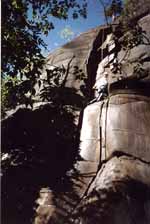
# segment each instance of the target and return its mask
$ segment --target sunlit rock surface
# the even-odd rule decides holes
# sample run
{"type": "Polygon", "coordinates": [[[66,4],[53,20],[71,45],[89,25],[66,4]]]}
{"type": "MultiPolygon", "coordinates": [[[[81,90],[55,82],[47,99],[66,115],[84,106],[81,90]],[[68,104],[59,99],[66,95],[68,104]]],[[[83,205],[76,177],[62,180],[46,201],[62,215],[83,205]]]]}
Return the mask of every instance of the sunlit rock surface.
{"type": "MultiPolygon", "coordinates": [[[[143,65],[146,70],[145,76],[139,78],[138,74],[133,74],[133,66],[128,66],[128,61],[124,58],[122,62],[123,74],[113,72],[113,65],[114,55],[105,51],[108,41],[110,44],[110,52],[115,50],[114,42],[110,40],[110,27],[99,27],[86,33],[49,55],[47,62],[47,66],[55,66],[62,65],[67,66],[71,59],[70,70],[66,83],[66,88],[75,88],[81,97],[84,103],[79,105],[75,111],[79,111],[85,104],[87,98],[81,90],[82,81],[81,84],[72,73],[73,66],[77,66],[83,70],[87,78],[88,96],[90,100],[94,94],[92,88],[96,81],[102,76],[104,71],[108,73],[109,92],[108,97],[101,101],[89,104],[84,110],[80,118],[80,125],[81,129],[80,138],[79,155],[75,154],[75,161],[71,157],[70,150],[72,150],[72,138],[69,138],[69,145],[62,141],[62,136],[67,133],[73,136],[76,122],[74,117],[71,117],[70,125],[67,129],[62,116],[60,120],[60,126],[55,126],[59,120],[54,111],[44,110],[44,116],[40,119],[38,107],[28,121],[19,126],[18,136],[13,136],[18,144],[17,138],[21,132],[25,136],[23,146],[26,145],[26,136],[32,136],[36,131],[35,140],[42,149],[55,149],[50,157],[45,156],[50,165],[42,169],[44,164],[42,162],[36,174],[30,176],[30,180],[36,183],[34,186],[34,209],[34,216],[31,223],[38,224],[90,224],[92,223],[97,224],[101,223],[106,224],[136,224],[146,224],[150,223],[150,121],[150,102],[149,71],[150,67],[149,50],[149,45],[141,45],[133,48],[128,56],[129,61],[135,63],[141,57],[143,61],[143,65]],[[26,124],[28,128],[34,119],[34,126],[27,133],[26,124]],[[68,165],[67,162],[72,163],[76,161],[74,166],[69,165],[63,170],[63,164],[68,165]],[[55,119],[51,119],[49,112],[51,112],[55,119]],[[37,174],[42,180],[36,180],[37,174]],[[43,125],[41,130],[38,121],[43,125]],[[40,134],[36,132],[37,126],[40,134]],[[63,153],[65,148],[65,158],[63,153]],[[42,130],[45,130],[44,135],[42,130]]],[[[148,38],[150,34],[149,24],[150,20],[150,16],[148,15],[140,19],[140,23],[147,34],[148,38]]],[[[18,120],[15,116],[10,130],[9,122],[5,121],[6,134],[9,145],[12,140],[9,130],[13,133],[13,128],[18,120]]],[[[117,56],[119,60],[123,58],[125,53],[122,49],[117,52],[117,56]]],[[[66,118],[66,122],[70,121],[70,113],[66,118]]],[[[60,115],[64,112],[60,110],[60,115]]],[[[19,121],[23,118],[21,115],[19,121]]],[[[19,223],[22,223],[19,218],[19,223]]],[[[30,223],[25,220],[25,223],[30,223]]]]}
{"type": "Polygon", "coordinates": [[[150,14],[147,15],[140,19],[138,23],[141,28],[141,32],[143,32],[143,44],[139,44],[139,45],[127,50],[119,49],[119,43],[122,39],[122,36],[121,38],[117,40],[115,47],[113,41],[110,39],[114,37],[109,34],[108,37],[110,37],[105,39],[103,44],[101,47],[104,52],[104,48],[108,48],[108,52],[106,56],[99,64],[96,76],[96,81],[97,81],[102,77],[104,72],[106,72],[109,74],[108,79],[109,84],[116,82],[120,80],[126,79],[137,80],[141,78],[140,82],[145,82],[145,83],[149,82],[150,78],[150,46],[149,42],[150,38],[150,27],[149,29],[150,14]],[[139,64],[137,63],[141,62],[142,68],[146,71],[143,75],[143,77],[136,73],[134,69],[139,64]],[[121,66],[121,73],[120,70],[114,72],[114,65],[116,62],[117,59],[117,63],[121,66]]]}
{"type": "Polygon", "coordinates": [[[72,74],[73,68],[74,66],[78,66],[79,69],[83,70],[83,71],[87,77],[86,65],[87,66],[89,54],[91,53],[95,39],[99,32],[101,28],[102,27],[98,27],[82,34],[78,37],[60,48],[56,50],[48,56],[47,60],[47,64],[50,65],[55,65],[59,66],[63,65],[66,67],[71,58],[74,57],[72,61],[70,72],[66,85],[69,87],[74,87],[80,90],[81,81],[78,82],[76,79],[76,75],[74,74],[75,75],[72,74]]]}
{"type": "MultiPolygon", "coordinates": [[[[128,75],[122,74],[114,74],[111,64],[115,58],[113,54],[107,56],[97,66],[97,71],[96,82],[105,71],[109,74],[109,95],[104,101],[92,103],[84,109],[80,140],[80,148],[81,164],[87,164],[87,169],[83,169],[84,166],[78,166],[77,179],[82,174],[82,170],[84,170],[84,176],[88,175],[91,163],[96,165],[95,173],[91,180],[87,184],[86,190],[77,190],[80,200],[76,202],[73,209],[66,215],[66,219],[64,223],[79,223],[86,224],[103,222],[109,224],[129,223],[148,224],[150,220],[150,186],[149,179],[150,175],[149,156],[150,135],[149,124],[150,111],[149,76],[149,70],[150,66],[149,57],[149,46],[147,47],[143,44],[132,49],[128,57],[129,60],[136,63],[138,59],[143,57],[143,68],[147,71],[146,75],[139,80],[138,75],[133,73],[133,67],[128,66],[128,62],[124,57],[123,66],[130,70],[123,70],[128,75]],[[129,76],[135,81],[130,82],[129,76]],[[82,191],[82,197],[78,192],[82,191]]],[[[142,24],[142,28],[146,31],[149,39],[149,31],[147,28],[147,24],[150,18],[148,14],[147,16],[141,19],[139,23],[142,24]]],[[[115,49],[114,43],[110,41],[110,38],[105,36],[105,42],[109,40],[110,48],[110,52],[115,49]]],[[[60,223],[59,217],[55,219],[56,223],[60,223]]],[[[118,52],[118,60],[120,56],[123,52],[118,52]]],[[[57,213],[57,205],[53,214],[57,213]]],[[[76,186],[74,181],[72,186],[76,186]]],[[[107,42],[103,47],[107,46],[107,42]]]]}
{"type": "MultiPolygon", "coordinates": [[[[118,59],[122,61],[123,74],[113,73],[114,56],[112,52],[108,55],[99,63],[96,78],[96,83],[103,76],[104,72],[108,72],[109,94],[107,99],[103,101],[103,106],[101,109],[99,126],[100,132],[97,136],[97,141],[100,136],[100,147],[101,151],[100,162],[103,164],[97,172],[97,176],[93,181],[81,203],[77,207],[74,213],[76,218],[76,223],[88,224],[93,223],[97,223],[117,224],[121,223],[126,224],[130,223],[147,224],[150,222],[150,184],[149,180],[150,174],[150,149],[149,145],[150,137],[149,123],[150,119],[150,89],[149,82],[150,72],[149,43],[148,42],[131,49],[126,59],[123,55],[123,51],[118,52],[118,59]],[[134,73],[134,67],[139,59],[143,59],[142,64],[145,73],[140,77],[138,73],[134,73]]],[[[88,157],[92,142],[92,137],[89,144],[87,144],[88,134],[84,133],[85,138],[82,137],[81,148],[83,148],[83,154],[84,158],[88,157]]],[[[95,105],[91,104],[89,113],[87,113],[89,105],[85,110],[85,115],[87,120],[86,125],[83,124],[83,130],[91,121],[96,119],[98,115],[91,112],[95,105]]],[[[146,38],[150,38],[148,25],[150,18],[149,14],[138,21],[146,33],[146,38]]],[[[110,49],[114,49],[108,35],[103,46],[107,46],[109,41],[110,49]]],[[[95,122],[93,125],[93,136],[95,132],[95,122]]],[[[91,137],[91,127],[89,133],[91,137]]]]}

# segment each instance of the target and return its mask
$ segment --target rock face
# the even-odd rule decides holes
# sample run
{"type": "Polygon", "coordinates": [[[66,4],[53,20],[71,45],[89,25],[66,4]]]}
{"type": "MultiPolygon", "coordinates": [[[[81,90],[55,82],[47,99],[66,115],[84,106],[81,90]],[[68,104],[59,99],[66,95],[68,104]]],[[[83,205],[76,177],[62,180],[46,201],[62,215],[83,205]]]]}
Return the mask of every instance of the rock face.
{"type": "Polygon", "coordinates": [[[87,76],[86,72],[87,68],[86,68],[88,60],[89,55],[92,49],[93,49],[93,45],[96,37],[98,34],[101,28],[99,27],[94,29],[93,29],[81,35],[72,41],[67,44],[56,50],[48,56],[47,61],[47,65],[61,66],[62,65],[66,67],[67,67],[68,63],[72,57],[74,57],[71,64],[70,74],[69,75],[66,84],[67,87],[70,87],[78,89],[78,92],[80,89],[81,81],[77,81],[76,79],[76,75],[72,73],[74,66],[78,66],[79,69],[84,70],[82,71],[86,74],[84,75],[87,76]]]}
{"type": "MultiPolygon", "coordinates": [[[[36,201],[37,205],[34,224],[69,224],[73,223],[78,224],[96,224],[100,223],[109,224],[130,224],[134,223],[141,224],[146,224],[150,223],[150,120],[150,45],[150,31],[149,27],[150,17],[150,13],[142,18],[138,22],[144,31],[145,39],[147,41],[131,48],[127,53],[122,47],[118,47],[110,26],[99,27],[86,33],[49,55],[46,68],[50,70],[50,66],[63,66],[67,68],[69,63],[69,72],[65,83],[65,87],[70,88],[75,88],[84,101],[86,97],[83,93],[81,86],[83,83],[76,79],[76,75],[73,71],[74,67],[76,66],[83,71],[87,80],[86,84],[89,100],[95,94],[92,88],[107,74],[107,90],[100,100],[96,98],[86,106],[83,112],[82,125],[80,135],[80,151],[73,169],[66,170],[66,176],[64,177],[57,175],[54,185],[41,185],[41,189],[36,201]],[[140,70],[135,70],[135,67],[140,64],[140,70]],[[119,69],[115,67],[118,62],[119,69]]],[[[59,130],[53,125],[58,122],[55,118],[51,123],[53,131],[56,128],[56,140],[58,135],[60,141],[65,129],[59,130]]],[[[73,108],[76,112],[81,109],[81,105],[77,108],[73,108]]],[[[46,142],[47,147],[49,142],[47,138],[43,138],[46,142]]],[[[117,44],[118,44],[122,37],[118,37],[117,44]]],[[[44,124],[48,125],[48,119],[44,124]]],[[[60,155],[59,160],[60,162],[62,157],[60,155]]],[[[71,131],[71,126],[67,133],[71,131]]],[[[43,73],[43,77],[47,74],[43,73]]],[[[65,123],[61,124],[65,127],[65,123]]],[[[52,175],[53,171],[49,173],[52,175]]]]}
{"type": "Polygon", "coordinates": [[[105,165],[103,165],[89,189],[86,198],[82,200],[81,204],[78,208],[78,212],[76,215],[80,217],[81,223],[95,223],[97,224],[101,222],[114,224],[119,223],[127,224],[128,223],[149,223],[150,213],[150,197],[149,184],[150,166],[138,160],[128,156],[123,156],[119,157],[114,157],[108,161],[105,165]]]}
{"type": "MultiPolygon", "coordinates": [[[[90,163],[88,166],[85,162],[76,164],[76,170],[82,170],[80,180],[77,181],[77,176],[75,170],[74,177],[70,178],[71,174],[67,177],[65,173],[72,168],[76,160],[78,153],[78,147],[76,143],[78,138],[78,132],[79,114],[85,103],[88,99],[88,95],[89,84],[86,92],[84,90],[85,82],[80,80],[76,77],[80,73],[84,73],[84,79],[88,79],[87,72],[87,67],[90,53],[95,45],[95,39],[100,37],[101,27],[99,27],[83,34],[71,42],[49,55],[46,67],[49,70],[53,66],[60,67],[64,66],[68,73],[66,77],[65,83],[59,95],[63,99],[57,105],[48,100],[43,102],[40,91],[43,87],[46,74],[44,70],[40,81],[42,82],[42,87],[36,86],[37,93],[35,97],[35,102],[32,108],[26,108],[22,105],[11,111],[7,111],[7,116],[2,122],[2,151],[4,155],[2,163],[3,173],[3,182],[2,186],[3,198],[2,222],[7,223],[30,223],[31,217],[33,217],[33,209],[36,205],[35,201],[39,192],[41,199],[36,200],[38,205],[36,222],[41,222],[45,223],[52,219],[55,211],[51,209],[56,207],[55,203],[60,204],[66,212],[70,205],[69,201],[72,197],[72,204],[71,208],[75,207],[76,202],[80,200],[80,196],[84,194],[88,184],[94,176],[97,169],[97,164],[90,163]],[[77,184],[75,191],[81,193],[73,195],[72,188],[74,180],[77,184]],[[89,170],[89,175],[84,176],[85,170],[89,170]],[[77,71],[74,74],[75,66],[77,71]],[[67,198],[64,204],[64,197],[67,198]],[[83,189],[80,188],[83,184],[83,189]],[[66,193],[64,189],[68,190],[66,193]],[[70,198],[68,201],[68,194],[70,198]]],[[[65,211],[63,217],[67,216],[65,211]]],[[[60,219],[58,214],[57,218],[60,219]]]]}
{"type": "MultiPolygon", "coordinates": [[[[49,201],[53,209],[44,210],[44,203],[38,207],[35,223],[77,223],[88,224],[92,223],[121,224],[119,223],[127,224],[131,223],[146,224],[150,223],[150,183],[149,179],[150,175],[150,122],[150,93],[149,91],[150,87],[149,82],[150,74],[149,43],[143,43],[130,49],[129,56],[125,57],[126,52],[122,49],[116,50],[116,44],[113,40],[113,36],[110,32],[109,28],[104,27],[105,33],[101,42],[99,38],[100,50],[96,57],[94,70],[96,83],[103,77],[104,73],[108,73],[108,96],[103,100],[96,102],[92,102],[84,109],[80,140],[80,152],[81,160],[77,161],[75,170],[68,173],[70,177],[72,187],[64,191],[54,199],[55,191],[51,192],[53,199],[49,201]],[[142,68],[144,73],[139,73],[134,70],[138,60],[142,60],[142,68]],[[121,61],[122,74],[120,71],[114,71],[114,64],[121,61]],[[49,222],[45,221],[48,216],[49,222]],[[108,48],[107,52],[104,48],[108,48]]],[[[150,20],[150,15],[147,15],[138,21],[146,33],[146,39],[149,40],[150,36],[148,24],[150,20]]],[[[93,49],[89,56],[88,62],[92,61],[93,53],[97,51],[93,49]]],[[[87,68],[87,74],[91,76],[91,70],[87,68]]],[[[95,46],[98,47],[98,38],[95,42],[95,46]]],[[[94,83],[92,78],[91,87],[94,83]]],[[[101,40],[103,32],[101,30],[101,40]]]]}
{"type": "MultiPolygon", "coordinates": [[[[61,67],[65,68],[68,72],[66,78],[65,86],[66,88],[70,88],[76,90],[77,94],[78,94],[83,97],[82,101],[87,100],[88,99],[83,99],[89,97],[89,82],[87,73],[87,69],[89,57],[93,49],[95,44],[95,39],[100,36],[99,35],[100,32],[103,27],[98,27],[82,34],[67,44],[56,50],[47,57],[46,66],[45,66],[47,71],[53,67],[61,67]],[[86,83],[83,81],[86,80],[86,83]],[[86,89],[83,88],[86,87],[86,89]]],[[[48,73],[44,72],[43,71],[42,79],[46,77],[48,73]]],[[[40,100],[39,97],[38,100],[40,100]]]]}
{"type": "MultiPolygon", "coordinates": [[[[85,160],[91,159],[90,149],[97,151],[92,138],[96,134],[96,140],[100,142],[99,146],[100,150],[100,161],[103,165],[101,167],[82,201],[76,209],[76,214],[77,220],[83,224],[94,223],[128,223],[150,223],[150,193],[149,182],[150,170],[149,161],[150,150],[149,143],[150,139],[149,130],[150,104],[149,79],[150,75],[149,44],[141,44],[131,49],[127,58],[121,56],[122,50],[118,52],[117,56],[113,56],[116,52],[114,42],[109,40],[111,39],[110,33],[103,46],[108,46],[108,54],[99,64],[96,79],[96,83],[102,78],[105,72],[108,73],[108,79],[109,93],[106,100],[99,102],[99,108],[100,112],[98,112],[98,103],[91,104],[85,111],[85,115],[88,120],[83,126],[83,131],[86,125],[93,122],[98,118],[97,126],[93,124],[93,131],[91,135],[91,127],[89,131],[90,138],[85,132],[84,137],[81,134],[81,154],[85,160]],[[141,59],[143,60],[142,67],[145,72],[140,78],[138,72],[134,75],[134,65],[141,59]],[[122,57],[121,65],[124,72],[120,74],[113,71],[113,66],[117,59],[119,62],[122,57]],[[91,111],[95,110],[95,114],[91,111]],[[88,110],[88,116],[86,113],[88,110]]],[[[148,39],[150,38],[149,31],[146,24],[150,19],[150,15],[147,15],[138,22],[146,32],[148,39]]]]}

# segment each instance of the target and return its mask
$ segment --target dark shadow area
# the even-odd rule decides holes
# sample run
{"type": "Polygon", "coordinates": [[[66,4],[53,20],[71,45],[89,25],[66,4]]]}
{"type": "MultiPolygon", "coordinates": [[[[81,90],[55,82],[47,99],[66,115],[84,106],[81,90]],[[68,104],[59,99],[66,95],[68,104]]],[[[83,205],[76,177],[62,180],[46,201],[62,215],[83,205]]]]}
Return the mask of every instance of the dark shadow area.
{"type": "Polygon", "coordinates": [[[33,111],[29,109],[20,109],[12,116],[2,121],[2,153],[8,156],[6,159],[2,160],[2,223],[5,224],[20,224],[18,223],[27,224],[32,223],[34,212],[35,201],[38,197],[39,190],[43,187],[49,187],[57,192],[60,187],[62,191],[65,190],[61,187],[71,186],[71,182],[67,179],[66,174],[68,170],[72,169],[78,154],[77,150],[78,140],[76,136],[78,136],[77,131],[77,127],[74,123],[75,115],[66,108],[62,106],[59,107],[52,104],[48,104],[33,111]]]}
{"type": "Polygon", "coordinates": [[[78,67],[72,65],[73,56],[68,63],[67,67],[61,66],[52,66],[52,68],[46,70],[46,78],[40,80],[39,83],[41,102],[46,101],[45,105],[33,110],[29,109],[20,109],[13,114],[13,115],[2,121],[2,206],[2,224],[27,224],[32,223],[35,215],[36,201],[39,196],[40,189],[47,188],[52,190],[55,197],[57,206],[63,208],[67,211],[68,207],[62,206],[60,202],[69,204],[64,197],[70,192],[69,195],[71,203],[76,204],[79,199],[73,188],[77,185],[72,182],[78,177],[78,172],[75,170],[74,165],[78,158],[79,128],[75,123],[79,110],[85,105],[86,85],[86,78],[83,70],[78,67]],[[74,79],[80,81],[79,89],[67,87],[66,85],[68,78],[72,75],[74,79]],[[72,174],[67,174],[71,170],[72,174]]]}
{"type": "Polygon", "coordinates": [[[48,87],[44,87],[41,91],[40,97],[41,97],[43,101],[49,101],[54,100],[52,101],[56,103],[55,104],[69,105],[73,106],[77,108],[82,108],[84,100],[85,100],[84,97],[78,94],[76,89],[75,88],[63,87],[56,87],[46,86],[48,87]]]}
{"type": "Polygon", "coordinates": [[[86,76],[84,72],[80,67],[75,65],[71,65],[72,62],[75,57],[73,56],[68,63],[66,68],[63,64],[61,67],[54,66],[56,67],[52,67],[52,69],[46,69],[47,76],[43,81],[42,89],[40,91],[40,98],[44,101],[53,102],[54,104],[61,105],[70,105],[78,108],[82,108],[85,103],[87,95],[88,90],[87,89],[87,80],[86,76]],[[69,79],[73,79],[75,84],[77,80],[78,83],[76,87],[70,86],[70,83],[68,86],[68,81],[69,79]]]}
{"type": "Polygon", "coordinates": [[[115,94],[119,92],[120,94],[126,92],[131,93],[138,94],[146,96],[150,96],[150,83],[143,80],[136,80],[136,77],[133,76],[133,77],[126,79],[118,81],[110,85],[109,89],[109,93],[111,94],[115,94]]]}
{"type": "Polygon", "coordinates": [[[112,32],[112,31],[111,27],[105,26],[100,29],[99,33],[94,41],[92,50],[91,51],[89,59],[88,57],[87,70],[88,79],[87,82],[87,87],[89,91],[88,94],[90,98],[90,100],[93,96],[93,92],[92,88],[95,82],[96,74],[98,66],[98,65],[101,61],[107,54],[107,50],[103,50],[103,53],[100,47],[106,38],[107,35],[112,32]]]}

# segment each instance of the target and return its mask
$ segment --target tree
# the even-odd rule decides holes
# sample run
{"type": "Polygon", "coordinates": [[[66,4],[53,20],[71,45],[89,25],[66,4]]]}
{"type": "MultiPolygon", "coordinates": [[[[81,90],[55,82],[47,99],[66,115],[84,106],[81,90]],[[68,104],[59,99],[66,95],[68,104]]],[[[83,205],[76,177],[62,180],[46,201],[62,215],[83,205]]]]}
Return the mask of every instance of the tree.
{"type": "Polygon", "coordinates": [[[128,19],[134,18],[141,15],[149,12],[150,10],[150,1],[148,0],[124,0],[124,10],[123,14],[127,16],[125,17],[128,17],[128,19]]]}
{"type": "Polygon", "coordinates": [[[120,14],[121,13],[123,9],[122,5],[122,1],[120,0],[112,0],[112,2],[106,9],[106,16],[111,17],[112,17],[112,20],[114,20],[118,14],[119,16],[120,14]]]}
{"type": "Polygon", "coordinates": [[[121,0],[99,0],[99,1],[103,8],[104,14],[106,21],[107,25],[108,23],[108,17],[111,17],[112,18],[112,22],[116,17],[118,15],[120,15],[123,9],[123,5],[121,0]]]}
{"type": "Polygon", "coordinates": [[[67,19],[70,10],[72,10],[72,14],[73,18],[77,18],[80,15],[86,18],[86,1],[84,0],[78,4],[76,0],[62,1],[52,0],[54,1],[40,0],[35,1],[29,0],[3,0],[2,3],[2,75],[5,76],[6,74],[13,77],[19,75],[20,77],[24,76],[28,77],[34,74],[39,74],[39,68],[40,68],[44,58],[41,53],[41,47],[47,47],[43,41],[40,36],[43,32],[46,36],[50,30],[54,28],[54,24],[50,21],[50,17],[53,16],[60,19],[67,19]]]}
{"type": "MultiPolygon", "coordinates": [[[[23,103],[30,101],[26,96],[27,93],[35,94],[34,86],[38,78],[41,73],[43,66],[45,62],[45,59],[41,52],[41,48],[46,48],[46,45],[41,38],[41,34],[48,35],[48,32],[52,29],[54,29],[54,25],[51,21],[51,16],[55,17],[59,19],[68,19],[70,14],[75,20],[79,16],[86,18],[86,9],[87,5],[86,0],[83,0],[79,2],[75,0],[63,0],[65,1],[57,0],[36,0],[38,1],[30,0],[2,0],[2,79],[4,79],[3,86],[4,92],[8,91],[7,81],[6,77],[17,77],[19,83],[21,83],[21,87],[16,89],[16,85],[13,85],[12,80],[9,80],[9,85],[13,88],[12,92],[17,92],[18,95],[22,95],[22,100],[20,97],[21,102],[23,103]],[[19,94],[18,91],[22,91],[19,94]]],[[[18,101],[18,97],[15,97],[16,103],[21,103],[18,101]]],[[[11,106],[15,106],[14,100],[11,106]]],[[[3,106],[8,104],[4,101],[3,106]]],[[[5,100],[6,96],[2,99],[5,100]]]]}

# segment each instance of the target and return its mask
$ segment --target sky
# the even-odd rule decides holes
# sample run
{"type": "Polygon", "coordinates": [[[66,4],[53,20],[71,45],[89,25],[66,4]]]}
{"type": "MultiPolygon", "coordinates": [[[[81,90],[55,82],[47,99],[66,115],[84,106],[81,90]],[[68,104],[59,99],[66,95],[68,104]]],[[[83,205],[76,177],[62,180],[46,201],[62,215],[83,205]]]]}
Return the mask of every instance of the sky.
{"type": "Polygon", "coordinates": [[[77,19],[60,20],[56,18],[52,18],[52,22],[53,22],[55,27],[54,30],[51,30],[46,38],[46,36],[44,36],[42,37],[44,41],[47,45],[47,50],[43,50],[43,54],[46,56],[47,55],[51,52],[68,42],[78,36],[82,33],[89,30],[89,29],[94,28],[102,24],[104,24],[104,21],[103,10],[99,0],[88,0],[87,17],[86,19],[80,17],[77,19]]]}

